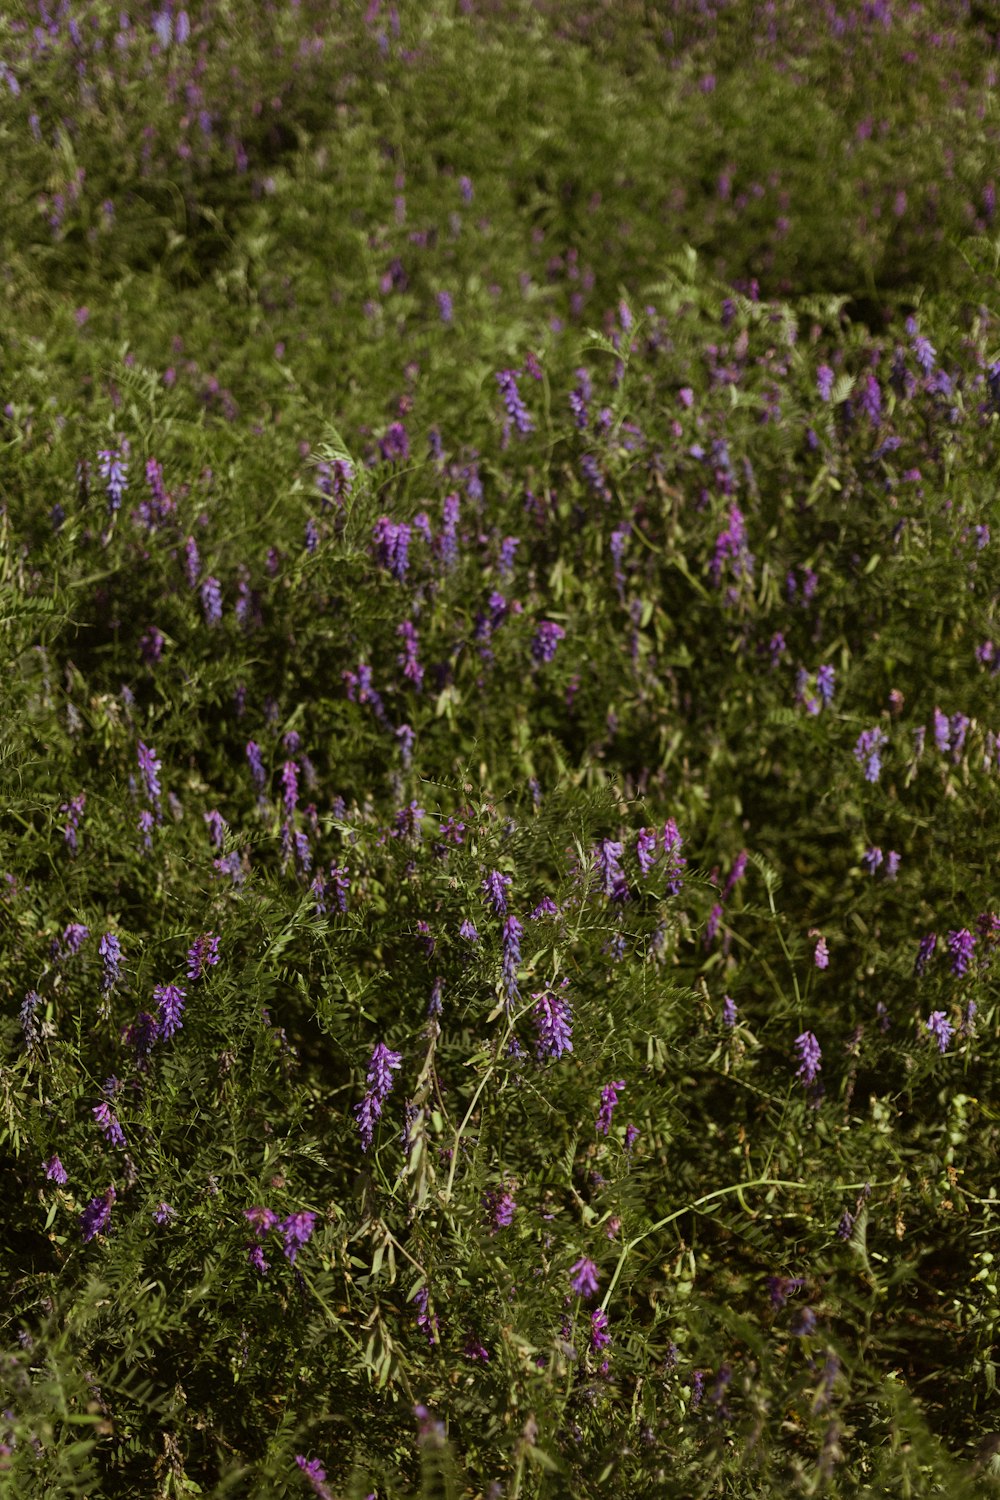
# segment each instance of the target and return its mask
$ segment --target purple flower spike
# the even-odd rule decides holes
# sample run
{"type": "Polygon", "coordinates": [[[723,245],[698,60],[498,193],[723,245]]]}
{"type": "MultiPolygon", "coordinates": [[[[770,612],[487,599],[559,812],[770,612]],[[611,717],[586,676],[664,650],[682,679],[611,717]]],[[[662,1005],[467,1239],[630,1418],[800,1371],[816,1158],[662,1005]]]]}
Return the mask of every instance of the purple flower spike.
{"type": "Polygon", "coordinates": [[[926,1023],[926,1028],[936,1040],[939,1052],[944,1053],[947,1049],[953,1033],[953,1028],[948,1020],[945,1012],[939,1010],[932,1013],[926,1023]]]}
{"type": "Polygon", "coordinates": [[[159,1026],[159,1038],[168,1041],[183,1025],[180,1018],[183,1012],[186,993],[182,987],[176,985],[154,986],[153,995],[158,1004],[160,1013],[159,1026]]]}
{"type": "Polygon", "coordinates": [[[821,1049],[813,1032],[805,1031],[796,1038],[795,1046],[799,1056],[799,1066],[796,1072],[796,1077],[800,1078],[806,1086],[811,1086],[815,1081],[820,1070],[821,1058],[821,1049]]]}
{"type": "Polygon", "coordinates": [[[510,370],[502,370],[495,375],[503,398],[509,421],[521,436],[527,436],[534,428],[534,423],[523,402],[517,386],[517,372],[510,370]]]}
{"type": "Polygon", "coordinates": [[[618,1102],[618,1095],[626,1086],[624,1079],[607,1084],[602,1091],[600,1109],[595,1122],[595,1127],[598,1132],[606,1136],[610,1133],[613,1112],[618,1102]]]}
{"type": "Polygon", "coordinates": [[[295,1460],[318,1500],[333,1500],[331,1492],[325,1483],[326,1474],[318,1459],[308,1459],[303,1455],[296,1455],[295,1460]]]}
{"type": "Polygon", "coordinates": [[[116,1198],[116,1190],[112,1184],[103,1194],[92,1199],[87,1207],[80,1215],[80,1221],[82,1238],[85,1244],[108,1229],[112,1208],[116,1198]]]}
{"type": "Polygon", "coordinates": [[[47,1164],[45,1173],[46,1179],[52,1181],[61,1186],[68,1182],[68,1177],[58,1155],[53,1155],[47,1164]]]}
{"type": "Polygon", "coordinates": [[[286,1217],[277,1227],[283,1238],[283,1246],[286,1257],[291,1264],[295,1263],[299,1249],[305,1246],[311,1238],[315,1226],[316,1214],[309,1211],[303,1211],[286,1217]]]}
{"type": "Polygon", "coordinates": [[[571,1286],[574,1293],[578,1296],[586,1298],[596,1295],[599,1288],[598,1268],[594,1262],[588,1258],[584,1257],[577,1261],[572,1267],[570,1272],[571,1286]]]}
{"type": "Polygon", "coordinates": [[[565,1053],[573,1051],[571,1009],[567,1000],[550,989],[531,996],[536,1002],[533,1013],[538,1035],[536,1046],[536,1053],[539,1059],[550,1057],[557,1060],[565,1053]]]}
{"type": "Polygon", "coordinates": [[[972,956],[975,945],[975,937],[967,928],[954,931],[949,931],[947,940],[949,951],[952,957],[951,970],[956,977],[962,977],[967,972],[972,956]]]}
{"type": "Polygon", "coordinates": [[[599,1307],[591,1315],[591,1346],[594,1351],[598,1352],[609,1346],[612,1342],[608,1327],[608,1317],[604,1310],[599,1307]]]}
{"type": "Polygon", "coordinates": [[[511,877],[503,874],[496,870],[491,870],[482,881],[482,888],[487,899],[492,906],[494,912],[498,917],[506,914],[506,894],[512,883],[511,877]]]}

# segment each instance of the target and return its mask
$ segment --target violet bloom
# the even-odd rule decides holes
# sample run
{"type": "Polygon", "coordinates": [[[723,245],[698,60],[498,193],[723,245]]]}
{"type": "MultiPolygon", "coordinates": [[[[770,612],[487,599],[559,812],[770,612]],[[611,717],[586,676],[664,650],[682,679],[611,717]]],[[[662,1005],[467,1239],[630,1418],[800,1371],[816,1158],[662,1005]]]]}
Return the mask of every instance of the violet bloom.
{"type": "Polygon", "coordinates": [[[95,1120],[105,1139],[108,1144],[115,1147],[124,1147],[126,1143],[124,1133],[118,1119],[107,1102],[103,1101],[92,1110],[95,1120]]]}
{"type": "Polygon", "coordinates": [[[214,626],[220,623],[222,619],[222,599],[221,584],[215,576],[209,576],[201,583],[200,594],[204,616],[207,625],[214,626]]]}
{"type": "Polygon", "coordinates": [[[500,1229],[509,1227],[513,1220],[517,1205],[513,1195],[509,1192],[490,1191],[485,1194],[482,1201],[490,1222],[490,1234],[496,1234],[500,1229]]]}
{"type": "Polygon", "coordinates": [[[683,841],[674,819],[668,819],[663,830],[663,847],[666,858],[667,878],[665,889],[668,895],[678,895],[682,887],[681,870],[686,866],[687,860],[680,855],[683,841]]]}
{"type": "Polygon", "coordinates": [[[940,1053],[945,1053],[953,1034],[953,1028],[949,1021],[945,1012],[938,1010],[931,1014],[926,1023],[926,1029],[935,1038],[940,1053]]]}
{"type": "Polygon", "coordinates": [[[492,906],[495,915],[502,916],[506,914],[506,894],[512,883],[511,877],[493,869],[484,878],[481,884],[484,894],[492,906]]]}
{"type": "Polygon", "coordinates": [[[935,707],[933,716],[935,741],[937,749],[942,753],[947,752],[950,747],[950,722],[948,718],[939,708],[935,707]]]}
{"type": "Polygon", "coordinates": [[[192,982],[202,978],[206,969],[218,964],[219,937],[206,933],[197,938],[187,954],[188,977],[192,982]]]}
{"type": "Polygon", "coordinates": [[[102,1195],[93,1198],[80,1216],[80,1223],[83,1242],[87,1243],[99,1234],[105,1232],[109,1226],[112,1208],[116,1198],[116,1190],[111,1184],[102,1195]]]}
{"type": "Polygon", "coordinates": [[[855,744],[854,755],[859,764],[864,764],[864,778],[870,783],[878,783],[882,767],[880,751],[887,742],[886,734],[880,728],[876,727],[862,733],[855,744]]]}
{"type": "Polygon", "coordinates": [[[521,436],[525,436],[534,430],[534,423],[523,402],[517,386],[517,371],[505,370],[496,373],[496,379],[502,395],[509,420],[521,436]]]}
{"type": "Polygon", "coordinates": [[[459,935],[468,942],[474,944],[479,941],[479,935],[477,930],[472,922],[467,919],[461,923],[459,930],[459,935]]]}
{"type": "Polygon", "coordinates": [[[164,1040],[169,1040],[183,1025],[180,1018],[183,1012],[186,992],[182,987],[176,985],[154,986],[153,997],[159,1005],[159,1037],[164,1040]]]}
{"type": "Polygon", "coordinates": [[[41,998],[37,991],[29,990],[25,995],[19,1011],[19,1022],[21,1026],[26,1048],[29,1053],[33,1050],[42,1036],[42,1032],[35,1015],[37,1009],[41,1003],[41,998]]]}
{"type": "Polygon", "coordinates": [[[558,1060],[564,1053],[573,1051],[571,1007],[565,998],[550,989],[531,995],[536,1002],[533,1013],[537,1032],[536,1053],[539,1060],[548,1057],[558,1060]]]}
{"type": "Polygon", "coordinates": [[[46,1179],[52,1181],[61,1186],[67,1183],[68,1177],[58,1155],[53,1155],[47,1164],[45,1173],[46,1179]]]}
{"type": "Polygon", "coordinates": [[[137,755],[140,771],[142,775],[148,799],[159,813],[159,800],[162,788],[159,779],[159,774],[161,770],[161,763],[157,757],[155,751],[140,741],[138,744],[137,755]]]}
{"type": "Polygon", "coordinates": [[[736,1024],[738,1011],[735,1003],[730,996],[724,996],[723,1004],[722,1017],[723,1025],[732,1030],[736,1024]]]}
{"type": "Polygon", "coordinates": [[[968,969],[975,945],[975,936],[967,929],[949,931],[947,939],[948,947],[952,958],[951,971],[956,977],[963,977],[968,969]]]}
{"type": "Polygon", "coordinates": [[[819,1074],[821,1062],[821,1050],[817,1039],[811,1031],[805,1031],[796,1038],[795,1044],[799,1057],[799,1066],[795,1074],[807,1086],[811,1086],[819,1074]]]}
{"type": "Polygon", "coordinates": [[[824,704],[828,706],[832,701],[835,685],[835,672],[832,665],[821,665],[817,671],[816,678],[817,688],[824,704]]]}
{"type": "Polygon", "coordinates": [[[923,975],[937,945],[937,934],[932,932],[925,935],[920,941],[918,948],[918,952],[915,962],[915,972],[918,977],[923,975]]]}
{"type": "Polygon", "coordinates": [[[547,664],[553,660],[558,644],[565,636],[565,629],[554,622],[545,620],[539,624],[531,645],[532,658],[539,664],[547,664]]]}
{"type": "Polygon", "coordinates": [[[627,1086],[624,1080],[608,1083],[602,1090],[600,1108],[595,1123],[597,1132],[607,1136],[611,1128],[613,1112],[618,1102],[618,1095],[627,1086]]]}
{"type": "Polygon", "coordinates": [[[748,860],[747,851],[743,850],[736,858],[729,875],[724,890],[724,898],[728,898],[739,881],[743,878],[748,860]]]}
{"type": "Polygon", "coordinates": [[[266,773],[263,765],[260,746],[251,739],[246,745],[246,753],[252,776],[258,792],[263,792],[266,782],[266,773]]]}
{"type": "Polygon", "coordinates": [[[78,923],[70,923],[63,931],[63,940],[70,955],[74,956],[78,954],[83,944],[89,936],[89,930],[85,925],[78,923]]]}
{"type": "Polygon", "coordinates": [[[225,821],[220,813],[215,808],[203,814],[203,819],[208,828],[210,838],[215,849],[220,851],[223,849],[226,826],[225,821]]]}
{"type": "Polygon", "coordinates": [[[820,935],[817,940],[814,952],[814,963],[816,967],[821,970],[825,970],[829,964],[829,955],[827,943],[824,937],[820,935]]]}
{"type": "Polygon", "coordinates": [[[516,976],[521,957],[520,941],[523,934],[523,927],[516,917],[508,916],[504,922],[503,933],[502,977],[508,1010],[519,997],[519,993],[516,976]]]}
{"type": "Polygon", "coordinates": [[[317,1215],[309,1211],[303,1211],[288,1216],[277,1225],[278,1231],[282,1235],[284,1252],[289,1262],[294,1265],[300,1248],[305,1247],[312,1235],[317,1215]]]}
{"type": "Polygon", "coordinates": [[[383,516],[376,522],[373,532],[373,537],[379,561],[398,581],[404,581],[408,568],[408,552],[412,529],[404,523],[395,523],[387,516],[383,516]]]}
{"type": "Polygon", "coordinates": [[[332,1494],[325,1483],[326,1474],[318,1459],[308,1459],[302,1454],[295,1456],[295,1460],[311,1487],[318,1500],[333,1500],[332,1494]]]}
{"type": "Polygon", "coordinates": [[[609,1346],[612,1340],[608,1328],[608,1320],[606,1312],[599,1306],[591,1315],[591,1346],[594,1351],[598,1352],[609,1346]]]}
{"type": "Polygon", "coordinates": [[[158,1205],[153,1214],[153,1218],[157,1225],[163,1227],[169,1225],[177,1216],[177,1212],[171,1205],[162,1200],[158,1205]]]}
{"type": "Polygon", "coordinates": [[[620,862],[623,851],[622,842],[605,839],[601,839],[593,853],[593,862],[599,878],[600,889],[605,896],[620,901],[628,899],[628,887],[620,862]]]}
{"type": "Polygon", "coordinates": [[[599,1288],[598,1268],[594,1262],[588,1258],[584,1257],[577,1261],[572,1267],[570,1273],[571,1286],[574,1293],[578,1296],[588,1298],[596,1294],[599,1288]]]}
{"type": "Polygon", "coordinates": [[[189,588],[196,589],[201,567],[200,556],[196,541],[193,536],[188,536],[185,545],[185,575],[189,588]]]}
{"type": "Polygon", "coordinates": [[[283,799],[286,812],[289,818],[293,817],[296,808],[298,797],[298,767],[295,761],[289,760],[284,762],[282,773],[283,799]]]}
{"type": "Polygon", "coordinates": [[[821,399],[826,402],[831,399],[835,377],[834,372],[829,366],[822,364],[817,368],[816,379],[817,389],[821,399]]]}
{"type": "Polygon", "coordinates": [[[364,1151],[370,1150],[373,1138],[375,1121],[381,1117],[381,1106],[393,1085],[393,1071],[398,1070],[402,1063],[402,1055],[392,1051],[382,1043],[378,1043],[373,1051],[367,1073],[367,1090],[365,1096],[355,1108],[364,1151]]]}
{"type": "Polygon", "coordinates": [[[883,862],[883,854],[881,848],[873,846],[867,849],[862,857],[862,862],[870,875],[874,875],[876,870],[880,867],[883,862]]]}
{"type": "Polygon", "coordinates": [[[120,979],[122,956],[119,939],[115,934],[108,932],[101,938],[98,951],[104,966],[101,984],[102,991],[108,992],[120,979]]]}
{"type": "Polygon", "coordinates": [[[655,831],[645,828],[640,829],[636,837],[636,857],[641,871],[644,875],[648,874],[656,859],[657,845],[657,837],[655,831]]]}
{"type": "Polygon", "coordinates": [[[109,511],[113,516],[120,508],[123,495],[127,488],[127,465],[121,450],[100,450],[98,454],[98,465],[101,476],[106,482],[109,511]]]}

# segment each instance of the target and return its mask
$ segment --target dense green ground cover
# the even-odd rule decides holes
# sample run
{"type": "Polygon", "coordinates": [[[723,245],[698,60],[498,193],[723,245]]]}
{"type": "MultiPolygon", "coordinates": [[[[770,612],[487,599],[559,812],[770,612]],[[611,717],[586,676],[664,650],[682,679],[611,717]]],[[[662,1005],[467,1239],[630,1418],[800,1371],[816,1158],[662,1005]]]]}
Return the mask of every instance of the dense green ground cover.
{"type": "Polygon", "coordinates": [[[0,1191],[5,1312],[0,1327],[0,1494],[14,1496],[974,1495],[993,1492],[996,1418],[1000,911],[995,874],[1000,765],[997,465],[1000,377],[995,209],[997,22],[966,3],[500,3],[83,6],[13,7],[0,24],[0,371],[0,615],[6,672],[0,739],[0,1191]]]}

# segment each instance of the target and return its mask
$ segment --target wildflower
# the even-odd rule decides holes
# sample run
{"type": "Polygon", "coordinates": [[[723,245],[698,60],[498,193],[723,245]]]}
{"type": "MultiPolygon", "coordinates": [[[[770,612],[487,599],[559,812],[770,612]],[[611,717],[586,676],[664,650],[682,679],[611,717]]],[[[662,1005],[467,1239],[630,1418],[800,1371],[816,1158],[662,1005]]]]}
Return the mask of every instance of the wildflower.
{"type": "Polygon", "coordinates": [[[378,1043],[373,1051],[367,1074],[367,1091],[361,1102],[354,1107],[364,1150],[369,1150],[373,1139],[375,1121],[381,1117],[382,1104],[393,1086],[392,1072],[402,1065],[402,1055],[390,1050],[382,1043],[378,1043]]]}
{"type": "Polygon", "coordinates": [[[307,1460],[304,1455],[296,1455],[295,1460],[319,1500],[332,1500],[332,1495],[325,1483],[326,1474],[318,1459],[307,1460]]]}
{"type": "Polygon", "coordinates": [[[729,875],[724,890],[724,897],[728,898],[738,882],[743,878],[748,860],[747,850],[743,850],[736,858],[729,875]]]}
{"type": "Polygon", "coordinates": [[[531,651],[533,659],[540,664],[547,664],[553,660],[558,644],[565,636],[565,630],[555,622],[545,620],[540,623],[531,644],[531,651]]]}
{"type": "Polygon", "coordinates": [[[730,996],[726,995],[723,1001],[722,1019],[724,1026],[730,1029],[735,1027],[737,1019],[737,1006],[730,996]]]}
{"type": "Polygon", "coordinates": [[[157,757],[155,751],[140,741],[138,745],[138,760],[140,771],[143,777],[148,799],[158,811],[161,788],[159,777],[161,763],[157,757]]]}
{"type": "Polygon", "coordinates": [[[259,793],[263,792],[266,782],[266,774],[263,765],[260,746],[252,740],[247,743],[246,753],[252,776],[259,793]]]}
{"type": "Polygon", "coordinates": [[[42,1034],[41,1028],[35,1018],[35,1013],[42,1000],[37,991],[29,990],[25,995],[19,1011],[19,1020],[27,1051],[31,1052],[41,1038],[42,1034]]]}
{"type": "Polygon", "coordinates": [[[534,423],[523,402],[517,386],[517,371],[505,370],[496,373],[496,379],[502,395],[509,420],[521,436],[527,436],[534,428],[534,423]]]}
{"type": "Polygon", "coordinates": [[[611,1337],[608,1331],[608,1320],[606,1312],[601,1308],[596,1308],[591,1315],[591,1347],[596,1353],[609,1346],[611,1342],[611,1337]]]}
{"type": "Polygon", "coordinates": [[[282,769],[283,801],[288,818],[293,818],[298,798],[298,766],[294,760],[286,760],[282,769]]]}
{"type": "Polygon", "coordinates": [[[838,1223],[836,1233],[838,1238],[845,1241],[850,1239],[853,1231],[855,1220],[855,1216],[847,1209],[845,1209],[838,1223]]]}
{"type": "Polygon", "coordinates": [[[555,902],[549,897],[543,897],[542,899],[530,914],[529,920],[537,921],[546,918],[558,915],[559,909],[555,902]]]}
{"type": "Polygon", "coordinates": [[[172,1206],[162,1200],[158,1205],[153,1214],[154,1221],[161,1227],[168,1225],[177,1217],[176,1211],[172,1206]]]}
{"type": "Polygon", "coordinates": [[[595,1127],[598,1132],[606,1136],[610,1133],[613,1112],[618,1102],[618,1095],[626,1086],[624,1079],[607,1084],[602,1090],[600,1109],[595,1122],[595,1127]]]}
{"type": "Polygon", "coordinates": [[[939,708],[935,707],[933,716],[934,724],[934,732],[936,747],[941,753],[945,753],[950,747],[950,722],[947,715],[943,714],[939,708]]]}
{"type": "Polygon", "coordinates": [[[61,1186],[68,1182],[68,1177],[58,1155],[53,1155],[47,1164],[45,1174],[47,1180],[50,1180],[61,1186]]]}
{"type": "Polygon", "coordinates": [[[408,569],[408,552],[412,529],[404,523],[393,522],[388,516],[381,516],[374,526],[373,536],[380,564],[398,581],[404,581],[408,569]]]}
{"type": "Polygon", "coordinates": [[[817,390],[822,400],[827,402],[831,399],[835,377],[834,372],[829,366],[823,364],[818,367],[816,377],[817,390]]]}
{"type": "Polygon", "coordinates": [[[222,599],[221,584],[215,576],[207,576],[201,585],[200,594],[205,620],[209,626],[214,626],[221,622],[222,616],[222,599]]]}
{"type": "Polygon", "coordinates": [[[880,750],[888,742],[885,733],[880,728],[876,727],[861,733],[854,748],[854,755],[859,764],[864,764],[864,773],[866,781],[873,783],[878,782],[882,767],[880,750]]]}
{"type": "Polygon", "coordinates": [[[596,1294],[599,1288],[598,1269],[594,1262],[588,1258],[584,1257],[577,1261],[572,1267],[570,1273],[572,1291],[578,1296],[588,1298],[596,1294]]]}
{"type": "Polygon", "coordinates": [[[452,321],[453,315],[453,304],[451,294],[446,290],[441,290],[436,294],[439,313],[442,322],[449,325],[452,321]]]}
{"type": "Polygon", "coordinates": [[[881,848],[873,846],[868,848],[862,857],[862,861],[866,868],[869,874],[874,875],[875,871],[880,867],[883,861],[883,856],[881,848]]]}
{"type": "Polygon", "coordinates": [[[945,1012],[938,1010],[931,1014],[926,1023],[926,1028],[935,1039],[938,1045],[939,1052],[944,1053],[947,1048],[953,1034],[953,1028],[948,1019],[945,1012]]]}
{"type": "Polygon", "coordinates": [[[814,964],[819,969],[824,970],[828,967],[829,961],[829,956],[828,947],[825,938],[819,934],[814,951],[814,964]]]}
{"type": "Polygon", "coordinates": [[[183,1025],[180,1018],[183,1012],[186,992],[182,987],[176,985],[154,986],[153,995],[158,1004],[160,1014],[158,1036],[164,1040],[169,1040],[183,1025]]]}
{"type": "Polygon", "coordinates": [[[676,822],[672,819],[668,819],[664,826],[662,838],[667,867],[666,893],[670,895],[678,895],[683,884],[680,873],[688,861],[679,854],[683,843],[676,822]]]}
{"type": "Polygon", "coordinates": [[[915,961],[915,972],[918,977],[924,973],[928,963],[936,948],[937,942],[937,934],[932,932],[927,934],[920,940],[917,957],[915,961]]]}
{"type": "Polygon", "coordinates": [[[304,1247],[311,1238],[315,1224],[316,1214],[309,1211],[303,1211],[288,1216],[277,1225],[278,1231],[282,1235],[284,1252],[290,1264],[294,1265],[300,1248],[304,1247]]]}
{"type": "Polygon", "coordinates": [[[93,1198],[80,1216],[81,1234],[85,1244],[99,1234],[105,1232],[109,1226],[112,1208],[117,1196],[115,1188],[112,1184],[106,1190],[104,1194],[93,1198]]]}
{"type": "Polygon", "coordinates": [[[799,1065],[795,1076],[801,1078],[805,1086],[812,1086],[820,1070],[821,1050],[818,1041],[813,1033],[805,1031],[796,1038],[795,1045],[799,1055],[799,1065]]]}
{"type": "Polygon", "coordinates": [[[791,1331],[794,1336],[806,1337],[813,1333],[817,1324],[817,1317],[813,1309],[804,1306],[799,1312],[792,1326],[791,1331]]]}
{"type": "Polygon", "coordinates": [[[547,1056],[558,1060],[564,1053],[573,1051],[571,1035],[572,1019],[569,1003],[550,989],[531,995],[536,1002],[533,1013],[537,1031],[536,1054],[540,1060],[547,1056]]]}
{"type": "Polygon", "coordinates": [[[155,825],[153,814],[148,810],[143,810],[139,815],[137,825],[138,829],[143,835],[143,844],[146,851],[150,852],[153,846],[151,834],[155,825]]]}
{"type": "Polygon", "coordinates": [[[404,650],[396,656],[397,663],[403,670],[403,676],[418,688],[422,685],[424,670],[418,658],[419,644],[418,632],[410,619],[400,623],[396,632],[403,640],[404,650]]]}
{"type": "Polygon", "coordinates": [[[476,1362],[489,1363],[489,1352],[477,1337],[470,1333],[466,1340],[463,1352],[465,1358],[476,1362]]]}
{"type": "Polygon", "coordinates": [[[767,1277],[765,1284],[767,1286],[772,1308],[779,1310],[785,1306],[789,1296],[795,1294],[805,1286],[804,1278],[775,1275],[767,1277]]]}
{"type": "Polygon", "coordinates": [[[491,1227],[490,1234],[495,1234],[501,1229],[511,1225],[517,1206],[515,1199],[510,1192],[489,1191],[485,1194],[482,1201],[490,1221],[491,1227]]]}
{"type": "Polygon", "coordinates": [[[479,941],[479,935],[473,923],[466,919],[461,924],[459,930],[459,935],[468,942],[475,944],[479,941]]]}
{"type": "Polygon", "coordinates": [[[80,822],[86,801],[86,793],[81,793],[70,802],[61,805],[60,812],[69,814],[68,820],[64,827],[63,832],[64,841],[73,856],[78,852],[78,840],[77,836],[80,822]]]}
{"type": "Polygon", "coordinates": [[[508,916],[504,922],[503,935],[502,977],[508,1009],[519,996],[519,992],[516,979],[517,968],[521,958],[520,940],[523,935],[523,927],[516,917],[508,916]]]}
{"type": "Polygon", "coordinates": [[[107,449],[98,452],[98,465],[101,476],[106,482],[109,511],[113,516],[120,508],[123,495],[127,488],[127,464],[121,450],[107,449]]]}
{"type": "Polygon", "coordinates": [[[226,827],[225,821],[215,808],[203,814],[203,819],[208,828],[211,841],[214,847],[221,851],[223,847],[226,827]]]}
{"type": "Polygon", "coordinates": [[[261,1206],[255,1206],[243,1211],[244,1215],[250,1223],[258,1239],[263,1240],[268,1233],[278,1224],[278,1217],[271,1209],[261,1206]]]}
{"type": "Polygon", "coordinates": [[[957,977],[962,977],[967,972],[975,944],[975,937],[967,928],[948,932],[947,944],[952,958],[951,971],[957,977]]]}
{"type": "Polygon", "coordinates": [[[101,983],[101,987],[106,993],[120,980],[122,955],[119,939],[115,934],[108,932],[101,938],[98,951],[104,966],[101,983]]]}
{"type": "Polygon", "coordinates": [[[622,842],[602,839],[594,850],[593,863],[598,873],[601,891],[605,896],[620,901],[628,898],[628,887],[620,862],[623,851],[622,842]]]}
{"type": "Polygon", "coordinates": [[[206,968],[215,966],[218,962],[219,937],[206,933],[197,938],[187,954],[188,977],[192,982],[202,978],[206,968]]]}
{"type": "Polygon", "coordinates": [[[126,1143],[124,1133],[119,1121],[107,1101],[103,1101],[91,1110],[97,1124],[109,1145],[116,1147],[124,1147],[126,1143]]]}
{"type": "Polygon", "coordinates": [[[816,678],[817,688],[825,705],[829,705],[833,701],[835,672],[832,665],[821,665],[817,671],[816,678]]]}
{"type": "Polygon", "coordinates": [[[189,588],[194,589],[197,585],[201,567],[200,556],[194,536],[188,536],[185,545],[185,575],[189,588]]]}
{"type": "Polygon", "coordinates": [[[137,1016],[135,1022],[123,1029],[122,1036],[123,1042],[134,1049],[138,1069],[143,1072],[148,1064],[148,1058],[159,1035],[159,1024],[149,1012],[141,1011],[137,1016]]]}
{"type": "Polygon", "coordinates": [[[482,888],[496,915],[503,916],[506,912],[506,893],[512,883],[511,877],[493,869],[484,878],[482,882],[482,888]]]}

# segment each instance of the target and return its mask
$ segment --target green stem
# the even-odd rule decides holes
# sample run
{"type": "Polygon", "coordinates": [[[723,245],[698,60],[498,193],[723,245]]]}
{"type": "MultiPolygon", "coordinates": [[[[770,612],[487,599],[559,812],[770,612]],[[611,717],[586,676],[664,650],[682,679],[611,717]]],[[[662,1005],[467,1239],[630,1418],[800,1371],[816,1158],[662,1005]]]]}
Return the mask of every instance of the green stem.
{"type": "MultiPolygon", "coordinates": [[[[684,1214],[696,1210],[705,1204],[716,1199],[734,1194],[741,1197],[745,1191],[758,1187],[781,1188],[815,1191],[817,1184],[762,1177],[754,1180],[729,1185],[712,1191],[685,1205],[663,1218],[624,1244],[611,1282],[599,1305],[606,1312],[626,1261],[632,1250],[646,1238],[673,1222],[684,1214]]],[[[861,1191],[867,1187],[878,1187],[892,1184],[879,1182],[875,1183],[844,1183],[833,1185],[829,1191],[841,1193],[861,1191]]]]}

